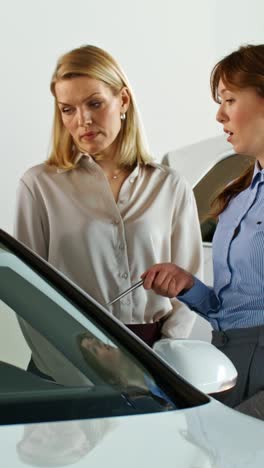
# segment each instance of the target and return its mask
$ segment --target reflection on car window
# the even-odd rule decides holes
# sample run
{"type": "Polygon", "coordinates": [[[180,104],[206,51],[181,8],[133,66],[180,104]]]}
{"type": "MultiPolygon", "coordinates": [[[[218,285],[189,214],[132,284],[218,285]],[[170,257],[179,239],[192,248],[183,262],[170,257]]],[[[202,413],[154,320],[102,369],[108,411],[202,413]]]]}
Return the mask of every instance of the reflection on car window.
{"type": "MultiPolygon", "coordinates": [[[[10,349],[6,352],[1,346],[0,365],[0,407],[1,413],[7,398],[21,404],[25,410],[20,412],[22,418],[20,422],[27,421],[27,415],[32,416],[28,406],[43,399],[70,402],[76,401],[80,411],[81,400],[85,399],[85,416],[94,417],[145,412],[165,411],[175,408],[175,404],[160,390],[158,385],[145,368],[127,351],[86,317],[70,302],[46,281],[13,254],[0,245],[0,280],[1,322],[0,333],[5,336],[5,326],[11,313],[12,325],[8,332],[10,349]],[[27,366],[31,355],[35,366],[39,372],[30,371],[27,366]]],[[[7,410],[2,419],[0,423],[9,422],[7,410]]],[[[79,417],[72,409],[71,417],[79,417]]],[[[38,419],[43,418],[43,411],[38,419]]]]}
{"type": "Polygon", "coordinates": [[[0,355],[0,360],[16,366],[22,369],[26,369],[31,355],[31,351],[25,340],[18,322],[17,317],[13,310],[9,307],[0,299],[0,355]]]}
{"type": "Polygon", "coordinates": [[[236,154],[223,159],[213,166],[194,188],[194,193],[196,200],[201,227],[202,238],[204,242],[212,242],[212,240],[215,230],[217,224],[215,220],[209,217],[210,209],[210,205],[216,194],[230,182],[236,178],[252,163],[252,159],[238,154],[236,154]]]}

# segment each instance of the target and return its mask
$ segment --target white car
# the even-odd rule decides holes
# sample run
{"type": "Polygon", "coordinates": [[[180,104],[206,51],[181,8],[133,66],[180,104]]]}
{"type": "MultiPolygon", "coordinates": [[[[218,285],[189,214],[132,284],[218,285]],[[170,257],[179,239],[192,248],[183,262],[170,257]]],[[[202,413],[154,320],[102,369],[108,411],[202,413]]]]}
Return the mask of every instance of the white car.
{"type": "MultiPolygon", "coordinates": [[[[216,222],[208,216],[210,209],[210,203],[213,199],[218,191],[225,187],[228,183],[240,175],[252,162],[252,158],[243,156],[235,153],[231,144],[227,142],[227,135],[223,135],[204,140],[167,153],[163,158],[162,163],[170,166],[175,169],[187,179],[193,189],[196,200],[200,222],[203,243],[204,263],[204,280],[207,285],[213,285],[212,250],[212,239],[216,226],[216,222]]],[[[211,326],[203,319],[199,317],[196,322],[192,335],[211,341],[211,326]]]]}
{"type": "MultiPolygon", "coordinates": [[[[48,467],[73,465],[77,467],[110,468],[156,468],[174,466],[182,468],[262,468],[264,456],[264,427],[263,422],[227,408],[189,383],[175,370],[123,325],[109,314],[107,310],[57,272],[44,261],[0,229],[0,442],[1,464],[4,468],[22,468],[26,465],[48,467]],[[38,347],[38,366],[41,372],[31,372],[26,369],[33,348],[38,347]]],[[[168,356],[175,368],[181,366],[181,374],[185,374],[184,364],[185,352],[177,354],[177,341],[168,356]]],[[[202,358],[198,363],[206,379],[206,364],[202,358]]]]}

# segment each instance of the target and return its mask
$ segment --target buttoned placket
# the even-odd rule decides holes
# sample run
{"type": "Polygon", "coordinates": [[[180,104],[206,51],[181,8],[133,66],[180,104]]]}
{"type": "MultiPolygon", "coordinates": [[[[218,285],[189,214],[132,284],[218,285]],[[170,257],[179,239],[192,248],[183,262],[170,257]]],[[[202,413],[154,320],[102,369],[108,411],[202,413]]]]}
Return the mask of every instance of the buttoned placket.
{"type": "MultiPolygon", "coordinates": [[[[135,168],[133,172],[127,178],[122,185],[120,191],[118,199],[116,204],[120,214],[120,229],[117,238],[116,248],[117,258],[119,263],[120,293],[130,287],[135,280],[131,278],[130,269],[128,258],[127,245],[125,231],[125,214],[127,210],[127,206],[130,199],[133,188],[138,172],[138,168],[135,168]]],[[[120,300],[120,309],[122,309],[122,320],[126,323],[133,323],[133,318],[132,314],[133,306],[133,294],[131,293],[120,300]]]]}
{"type": "Polygon", "coordinates": [[[238,228],[245,217],[255,202],[258,193],[259,181],[253,185],[249,187],[246,191],[241,193],[241,196],[239,200],[234,199],[234,205],[231,210],[236,213],[234,223],[232,223],[234,229],[230,229],[228,235],[226,236],[221,255],[223,255],[226,260],[226,267],[222,277],[223,279],[223,283],[218,292],[218,295],[221,300],[221,294],[224,289],[230,285],[232,277],[231,269],[230,264],[230,253],[232,245],[232,241],[234,240],[234,230],[238,228]],[[236,202],[238,202],[239,210],[236,202]],[[236,207],[237,211],[235,212],[236,207]]]}
{"type": "MultiPolygon", "coordinates": [[[[135,181],[137,174],[137,167],[127,178],[122,185],[117,202],[115,200],[109,184],[102,169],[95,162],[90,160],[94,170],[102,181],[104,189],[110,209],[109,214],[113,230],[115,249],[115,264],[116,268],[113,274],[116,278],[117,288],[114,295],[116,296],[120,293],[127,289],[132,285],[132,281],[130,273],[130,267],[128,259],[127,246],[125,232],[124,219],[122,215],[126,210],[126,208],[131,192],[132,187],[135,181]]],[[[109,308],[116,317],[120,319],[122,315],[122,322],[127,323],[132,323],[133,321],[132,313],[133,307],[133,299],[132,294],[129,294],[115,303],[109,308]]],[[[114,298],[112,296],[109,301],[114,298]]]]}

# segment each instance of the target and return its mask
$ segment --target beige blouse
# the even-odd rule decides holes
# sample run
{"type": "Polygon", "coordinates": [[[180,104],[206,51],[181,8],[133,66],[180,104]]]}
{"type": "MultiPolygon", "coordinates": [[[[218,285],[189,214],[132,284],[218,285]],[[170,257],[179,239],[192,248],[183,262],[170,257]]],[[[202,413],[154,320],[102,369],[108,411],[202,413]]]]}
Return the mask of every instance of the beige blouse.
{"type": "MultiPolygon", "coordinates": [[[[163,262],[174,262],[201,278],[202,262],[202,246],[196,206],[192,191],[186,181],[173,169],[154,163],[135,168],[122,185],[117,203],[114,199],[111,189],[102,169],[90,156],[80,155],[77,168],[69,171],[62,170],[41,164],[30,169],[24,174],[19,183],[17,210],[15,225],[15,236],[49,262],[102,304],[106,303],[140,279],[140,275],[153,264],[163,262]]],[[[189,335],[194,321],[194,313],[176,299],[171,300],[140,287],[108,308],[122,323],[147,323],[166,317],[162,331],[166,337],[185,337],[189,335]]]]}

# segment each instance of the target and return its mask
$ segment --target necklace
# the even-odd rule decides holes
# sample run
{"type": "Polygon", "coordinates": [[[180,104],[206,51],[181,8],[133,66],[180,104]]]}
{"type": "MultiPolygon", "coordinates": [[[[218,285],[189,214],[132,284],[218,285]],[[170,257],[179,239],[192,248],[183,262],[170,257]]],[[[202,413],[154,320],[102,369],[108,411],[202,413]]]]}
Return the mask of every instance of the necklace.
{"type": "Polygon", "coordinates": [[[119,171],[119,172],[113,175],[112,175],[111,179],[118,179],[118,178],[120,175],[122,171],[119,171]]]}
{"type": "Polygon", "coordinates": [[[115,180],[119,178],[122,173],[124,173],[124,169],[123,168],[121,169],[120,170],[116,172],[111,175],[107,175],[108,178],[112,180],[115,180]]]}
{"type": "Polygon", "coordinates": [[[97,162],[99,166],[100,166],[104,173],[106,178],[110,181],[115,181],[126,174],[129,172],[127,167],[122,167],[118,169],[116,168],[112,173],[108,173],[105,169],[101,164],[97,162]]]}

